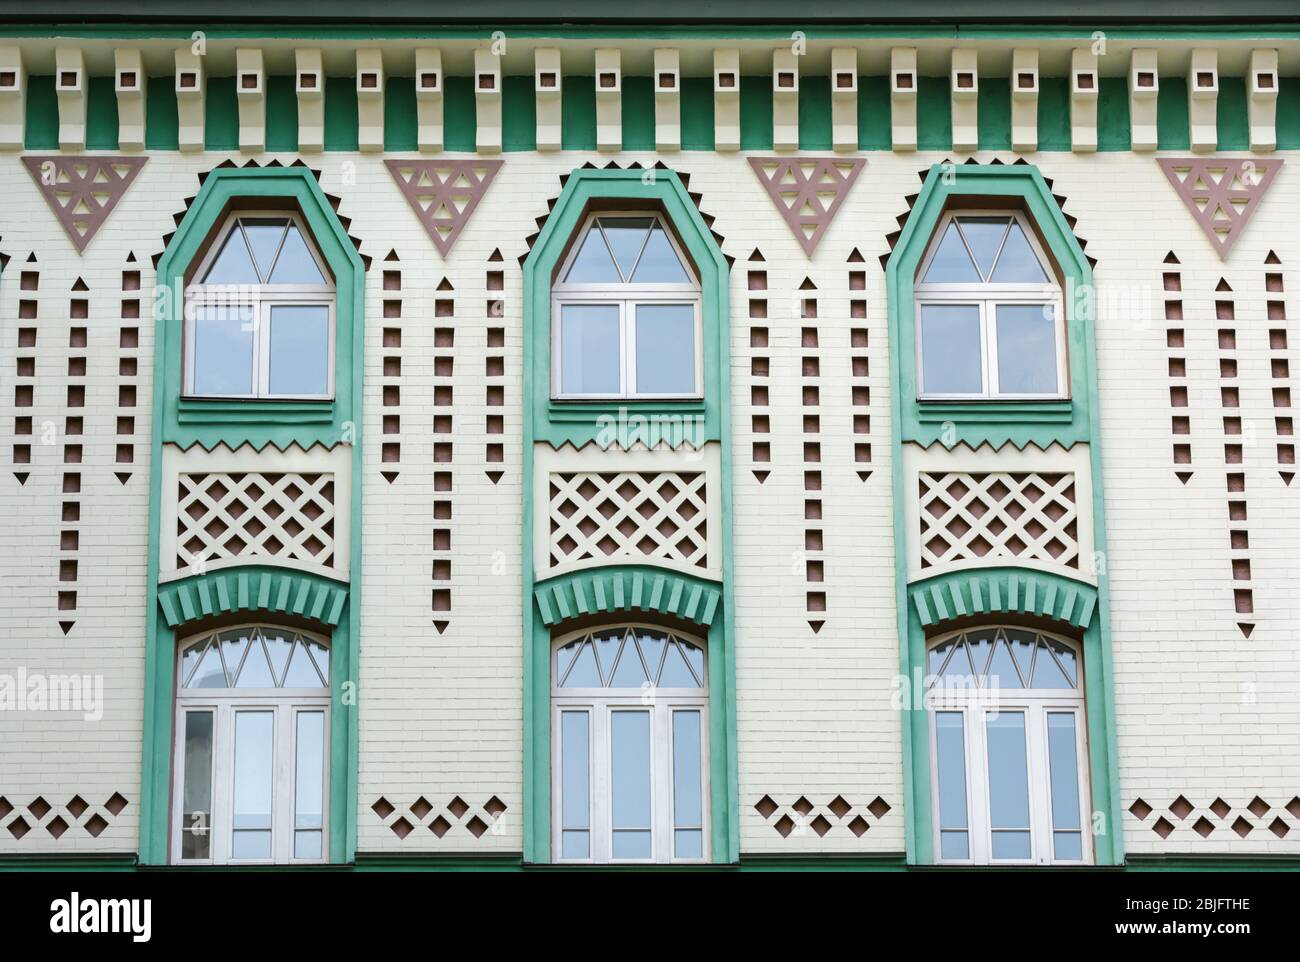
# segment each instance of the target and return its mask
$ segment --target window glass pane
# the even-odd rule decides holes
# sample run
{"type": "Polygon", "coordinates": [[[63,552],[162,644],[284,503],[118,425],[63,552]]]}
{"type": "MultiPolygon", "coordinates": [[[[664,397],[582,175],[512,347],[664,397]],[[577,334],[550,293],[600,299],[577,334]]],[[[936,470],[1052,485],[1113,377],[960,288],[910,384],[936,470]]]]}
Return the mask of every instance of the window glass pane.
{"type": "Polygon", "coordinates": [[[698,688],[702,684],[696,678],[687,662],[686,652],[692,650],[694,646],[671,644],[666,654],[658,685],[664,688],[698,688]]]}
{"type": "Polygon", "coordinates": [[[276,684],[282,684],[289,656],[292,649],[293,633],[275,629],[269,628],[262,631],[263,637],[276,684]]]}
{"type": "MultiPolygon", "coordinates": [[[[623,639],[627,634],[627,630],[619,628],[593,634],[594,647],[595,655],[599,665],[600,678],[604,679],[604,684],[608,685],[612,678],[617,658],[621,649],[623,639]]],[[[597,685],[603,683],[598,680],[597,685]]]]}
{"type": "Polygon", "coordinates": [[[210,841],[212,788],[213,716],[212,712],[186,712],[184,718],[184,782],[182,792],[181,859],[207,859],[210,855],[210,841]]]}
{"type": "Polygon", "coordinates": [[[632,278],[633,283],[662,283],[683,284],[690,283],[691,279],[672,246],[662,226],[657,224],[652,230],[632,278]]]}
{"type": "Polygon", "coordinates": [[[271,307],[269,393],[276,395],[303,396],[328,394],[329,328],[329,308],[325,305],[279,305],[271,307]]]}
{"type": "Polygon", "coordinates": [[[296,733],[294,840],[294,858],[320,858],[323,823],[324,764],[325,750],[325,712],[297,712],[296,733]]]}
{"type": "MultiPolygon", "coordinates": [[[[1061,668],[1044,643],[1040,641],[1034,667],[1033,688],[1058,690],[1074,688],[1072,682],[1062,672],[1061,668]]],[[[1070,656],[1070,663],[1073,667],[1073,655],[1066,651],[1070,656]]]]}
{"type": "Polygon", "coordinates": [[[1053,306],[1041,304],[1024,305],[999,304],[996,308],[996,331],[998,358],[998,389],[1001,394],[1054,394],[1058,391],[1057,370],[1056,324],[1053,306]]]}
{"type": "Polygon", "coordinates": [[[1030,858],[1028,780],[1024,712],[997,711],[986,715],[986,739],[990,820],[992,831],[992,857],[996,859],[1030,858]]]}
{"type": "Polygon", "coordinates": [[[236,684],[237,688],[276,688],[276,680],[273,675],[262,643],[260,638],[253,643],[252,649],[246,657],[236,684]]]}
{"type": "Polygon", "coordinates": [[[576,649],[577,655],[566,675],[562,675],[562,687],[571,688],[601,688],[601,681],[591,644],[585,640],[572,643],[560,651],[560,665],[566,664],[566,652],[570,649],[576,649]]]}
{"type": "MultiPolygon", "coordinates": [[[[976,674],[984,676],[988,670],[996,631],[992,629],[981,629],[967,633],[966,639],[970,655],[976,674]]],[[[981,677],[981,683],[985,679],[981,677]]]]}
{"type": "Polygon", "coordinates": [[[202,395],[248,395],[254,392],[253,366],[254,324],[252,307],[248,305],[197,306],[194,311],[194,343],[191,347],[194,359],[193,392],[202,395]]]}
{"type": "Polygon", "coordinates": [[[1058,859],[1082,859],[1081,821],[1076,731],[1076,715],[1071,712],[1047,712],[1047,719],[1054,857],[1058,859]]]}
{"type": "Polygon", "coordinates": [[[291,224],[269,279],[271,284],[324,285],[329,284],[312,255],[304,238],[296,225],[291,224]]]}
{"type": "Polygon", "coordinates": [[[241,668],[249,643],[251,631],[244,629],[223,632],[219,637],[223,659],[226,666],[228,678],[232,687],[238,687],[241,668]]]}
{"type": "Polygon", "coordinates": [[[695,329],[695,307],[689,304],[641,304],[636,306],[636,389],[638,394],[692,394],[696,392],[695,329]]]}
{"type": "Polygon", "coordinates": [[[644,711],[613,711],[611,715],[611,810],[613,834],[613,854],[615,858],[651,858],[651,816],[650,715],[644,711]]]}
{"type": "Polygon", "coordinates": [[[271,820],[273,783],[273,735],[274,713],[267,711],[241,711],[235,714],[234,776],[232,811],[233,848],[232,857],[239,859],[271,858],[271,820]]]}
{"type": "Polygon", "coordinates": [[[264,280],[269,277],[275,256],[285,232],[285,227],[288,222],[286,218],[241,218],[241,224],[247,237],[259,274],[264,280]]]}
{"type": "Polygon", "coordinates": [[[959,712],[937,712],[934,717],[936,728],[936,751],[938,778],[939,819],[941,829],[967,829],[967,794],[963,715],[959,712]]]}
{"type": "Polygon", "coordinates": [[[628,635],[622,647],[609,687],[618,688],[639,688],[648,683],[649,679],[644,668],[633,636],[628,635]]]}
{"type": "Polygon", "coordinates": [[[699,858],[703,856],[702,817],[701,717],[699,711],[674,711],[672,717],[674,856],[680,858],[699,858]],[[684,831],[684,829],[701,829],[701,831],[684,831]]]}
{"type": "Polygon", "coordinates": [[[605,243],[604,237],[598,227],[593,224],[583,241],[565,278],[565,282],[580,284],[620,284],[622,279],[605,243]]]}
{"type": "Polygon", "coordinates": [[[650,218],[638,217],[602,217],[599,221],[624,281],[630,279],[638,257],[645,242],[648,229],[654,221],[650,218]]]}
{"type": "Polygon", "coordinates": [[[329,649],[323,645],[316,642],[304,639],[319,671],[321,676],[324,680],[326,687],[328,687],[330,678],[329,673],[329,649]]]}
{"type": "Polygon", "coordinates": [[[1071,687],[1077,686],[1077,661],[1075,652],[1065,644],[1048,639],[1046,644],[1056,656],[1059,665],[1063,667],[1066,676],[1071,687]]]}
{"type": "Polygon", "coordinates": [[[561,764],[562,858],[589,858],[590,800],[590,779],[589,714],[585,712],[561,712],[561,764]]]}
{"type": "Polygon", "coordinates": [[[617,394],[621,392],[619,310],[618,305],[589,305],[567,304],[562,307],[561,342],[561,394],[617,394]]]}
{"type": "Polygon", "coordinates": [[[1019,668],[1022,677],[1027,685],[1031,684],[1033,655],[1036,637],[1034,633],[1015,629],[1006,629],[1005,633],[1010,641],[1012,653],[1019,668]]]}
{"type": "Polygon", "coordinates": [[[924,391],[928,394],[979,394],[983,392],[980,316],[978,305],[956,305],[924,304],[921,309],[922,375],[924,391]]]}
{"type": "Polygon", "coordinates": [[[190,679],[206,650],[208,642],[206,639],[194,643],[184,650],[181,660],[180,677],[181,687],[190,687],[190,679]]]}
{"type": "Polygon", "coordinates": [[[990,273],[1007,228],[1008,217],[961,217],[960,222],[961,229],[982,276],[987,279],[990,273]]]}
{"type": "Polygon", "coordinates": [[[640,629],[637,640],[652,683],[658,684],[665,650],[667,646],[667,635],[661,632],[647,629],[640,629]]]}
{"type": "Polygon", "coordinates": [[[1048,278],[1018,222],[1013,221],[991,279],[995,283],[1048,283],[1048,278]]]}
{"type": "Polygon", "coordinates": [[[227,681],[217,644],[211,644],[207,648],[197,669],[191,677],[186,688],[227,688],[227,681]]]}
{"type": "Polygon", "coordinates": [[[304,643],[301,639],[295,644],[291,657],[283,686],[287,688],[319,688],[324,686],[312,662],[304,643]]]}
{"type": "Polygon", "coordinates": [[[992,658],[989,665],[988,676],[985,682],[986,687],[995,687],[1003,689],[1017,689],[1023,687],[1012,657],[1007,641],[1003,638],[998,640],[995,646],[992,658]]]}
{"type": "Polygon", "coordinates": [[[958,232],[955,222],[950,222],[933,256],[923,279],[923,283],[979,283],[982,279],[970,257],[958,232]]]}
{"type": "Polygon", "coordinates": [[[256,285],[260,283],[260,279],[255,269],[242,233],[237,224],[229,233],[219,253],[200,283],[214,285],[256,285]]]}

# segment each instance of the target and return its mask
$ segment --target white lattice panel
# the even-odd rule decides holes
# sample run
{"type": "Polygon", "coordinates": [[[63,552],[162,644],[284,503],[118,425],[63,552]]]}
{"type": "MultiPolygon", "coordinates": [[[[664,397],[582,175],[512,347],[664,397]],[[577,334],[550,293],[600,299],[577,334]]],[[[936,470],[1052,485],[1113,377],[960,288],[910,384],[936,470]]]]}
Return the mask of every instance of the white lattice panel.
{"type": "Polygon", "coordinates": [[[350,448],[341,444],[330,450],[317,446],[305,451],[295,448],[282,452],[268,447],[259,452],[246,447],[205,452],[196,447],[184,452],[165,445],[164,460],[160,577],[163,581],[189,576],[199,570],[251,563],[277,565],[308,570],[332,577],[347,577],[350,557],[350,448]]]}
{"type": "Polygon", "coordinates": [[[335,489],[333,473],[210,472],[177,475],[177,568],[219,560],[234,559],[273,558],[283,561],[308,562],[327,567],[333,566],[335,547],[335,489]]]}
{"type": "Polygon", "coordinates": [[[922,472],[918,474],[920,505],[919,520],[922,569],[962,561],[1000,558],[1046,562],[1078,569],[1080,562],[1077,496],[1074,473],[998,472],[922,472]]]}
{"type": "Polygon", "coordinates": [[[708,519],[705,472],[555,472],[549,477],[549,556],[551,566],[590,560],[664,559],[700,569],[708,569],[708,519]]]}

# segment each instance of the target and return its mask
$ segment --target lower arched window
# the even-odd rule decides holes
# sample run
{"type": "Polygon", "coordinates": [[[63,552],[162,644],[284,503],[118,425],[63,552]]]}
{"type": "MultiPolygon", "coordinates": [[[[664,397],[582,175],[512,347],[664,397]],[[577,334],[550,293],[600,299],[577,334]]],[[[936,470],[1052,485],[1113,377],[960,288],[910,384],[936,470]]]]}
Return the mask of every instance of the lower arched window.
{"type": "Polygon", "coordinates": [[[172,818],[172,861],[179,863],[263,863],[318,862],[327,861],[330,651],[325,639],[301,631],[252,624],[206,633],[183,642],[178,653],[172,818]]]}
{"type": "Polygon", "coordinates": [[[706,657],[702,643],[659,628],[636,625],[606,628],[565,636],[555,645],[553,661],[553,849],[557,862],[705,862],[708,849],[708,735],[706,657]]]}
{"type": "Polygon", "coordinates": [[[1080,863],[1092,861],[1087,803],[1089,796],[1082,659],[1076,643],[1042,632],[1011,627],[983,627],[941,637],[930,644],[928,708],[930,712],[935,845],[938,861],[980,863],[1080,863]]]}

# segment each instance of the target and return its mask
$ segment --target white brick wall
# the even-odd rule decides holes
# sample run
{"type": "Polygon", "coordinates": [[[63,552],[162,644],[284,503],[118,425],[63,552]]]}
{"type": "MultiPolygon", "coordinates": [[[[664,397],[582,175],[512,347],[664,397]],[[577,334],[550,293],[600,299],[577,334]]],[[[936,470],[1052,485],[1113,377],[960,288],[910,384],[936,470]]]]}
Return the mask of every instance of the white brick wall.
{"type": "MultiPolygon", "coordinates": [[[[1226,267],[1217,259],[1151,158],[1119,153],[1051,154],[1035,157],[1100,262],[1098,340],[1122,807],[1141,797],[1156,809],[1144,822],[1123,814],[1129,852],[1298,851],[1300,824],[1281,810],[1300,788],[1300,672],[1290,611],[1300,568],[1300,485],[1283,486],[1275,465],[1268,361],[1297,353],[1269,351],[1264,313],[1264,254],[1276,249],[1288,289],[1300,290],[1300,244],[1289,224],[1300,195],[1300,176],[1285,166],[1226,267]],[[1233,612],[1216,331],[1235,327],[1243,419],[1259,439],[1245,454],[1255,613],[1248,619],[1233,612]],[[1187,357],[1194,476],[1185,487],[1173,476],[1167,367],[1171,352],[1187,357]],[[1169,249],[1181,259],[1185,321],[1165,323],[1159,277],[1169,249]],[[1244,841],[1227,828],[1257,794],[1273,808],[1244,841]],[[1205,840],[1189,827],[1218,796],[1234,810],[1205,840]],[[1222,275],[1234,289],[1236,322],[1215,320],[1213,289],[1222,275]],[[1294,827],[1283,841],[1261,827],[1281,813],[1294,827]],[[1168,326],[1186,329],[1185,351],[1165,348],[1168,326]],[[1180,794],[1197,807],[1184,821],[1167,812],[1180,794]],[[1149,828],[1162,814],[1178,826],[1166,841],[1149,828]],[[1136,311],[1107,301],[1114,292],[1138,295],[1136,311]],[[1249,640],[1235,626],[1254,621],[1249,640]]],[[[518,851],[521,813],[520,414],[523,395],[519,256],[562,175],[591,157],[511,154],[446,263],[438,257],[378,158],[330,154],[312,159],[374,261],[367,283],[359,848],[363,851],[518,851]],[[421,796],[432,805],[426,825],[458,795],[475,815],[493,795],[508,806],[500,828],[476,839],[460,822],[441,839],[420,825],[403,841],[387,827],[421,796]],[[454,462],[433,464],[433,385],[454,387],[454,462]],[[431,611],[433,528],[451,529],[451,611],[431,611]],[[487,356],[504,356],[505,406],[489,410],[483,397],[487,356]],[[382,319],[382,270],[401,270],[401,322],[382,319]],[[401,414],[401,462],[381,463],[382,416],[401,414]],[[435,348],[433,328],[454,327],[454,349],[435,348]],[[455,298],[455,317],[433,318],[434,298],[455,298]],[[383,348],[383,327],[401,326],[401,351],[383,348]],[[485,290],[488,269],[505,271],[505,294],[485,290]],[[384,384],[401,386],[401,407],[382,407],[384,384]],[[504,442],[505,464],[488,465],[483,447],[504,442]],[[487,437],[486,414],[504,415],[505,435],[487,437]],[[434,492],[433,472],[451,470],[453,491],[434,492]],[[452,376],[435,376],[432,357],[454,356],[452,376]],[[383,357],[401,354],[401,377],[384,377],[383,357]],[[452,519],[434,522],[434,499],[452,501],[452,519]],[[487,347],[487,327],[505,327],[504,349],[487,347]],[[503,295],[505,317],[488,320],[485,303],[503,295]],[[381,795],[397,808],[383,821],[370,808],[381,795]],[[434,293],[444,274],[456,290],[434,293]],[[494,486],[486,469],[505,470],[494,486]]],[[[924,168],[945,156],[874,154],[811,263],[804,256],[742,156],[675,155],[734,258],[732,355],[738,718],[742,852],[901,851],[903,817],[899,722],[888,701],[897,661],[886,307],[879,257],[924,168]],[[836,819],[825,838],[806,828],[782,837],[753,807],[766,794],[786,812],[804,796],[821,812],[839,794],[860,812],[879,795],[892,808],[858,839],[836,819]],[[802,388],[819,384],[823,519],[804,521],[802,388]],[[771,463],[765,484],[754,479],[750,358],[770,356],[771,463]],[[813,634],[805,607],[804,532],[815,525],[825,531],[825,625],[813,634]],[[755,246],[766,260],[769,347],[751,348],[745,269],[755,246]],[[871,386],[871,435],[853,435],[850,385],[871,386]],[[849,328],[868,328],[870,377],[850,377],[849,328]],[[798,298],[817,297],[816,322],[799,318],[798,298]],[[848,270],[866,270],[867,292],[848,291],[848,270]],[[849,320],[849,298],[867,299],[867,319],[849,320]],[[853,444],[870,441],[874,462],[855,464],[853,444]],[[800,374],[805,353],[821,358],[816,380],[800,374]],[[800,328],[817,326],[819,348],[800,347],[800,328]],[[845,263],[855,246],[867,262],[845,263]],[[807,275],[818,290],[796,290],[807,275]]],[[[76,793],[97,808],[115,791],[130,803],[97,840],[76,825],[57,842],[40,826],[20,842],[0,827],[0,851],[133,851],[137,846],[151,352],[151,260],[197,179],[225,155],[155,154],[85,255],[78,257],[17,162],[0,164],[0,248],[13,257],[0,287],[0,422],[7,439],[13,425],[17,316],[18,277],[31,250],[41,277],[36,359],[33,451],[27,485],[15,482],[7,443],[0,481],[0,669],[102,671],[106,709],[98,724],[68,715],[0,713],[0,795],[21,806],[38,795],[60,807],[76,793]],[[40,421],[63,425],[69,288],[78,275],[90,286],[89,338],[76,625],[66,638],[57,626],[61,446],[40,446],[40,421]],[[126,486],[113,478],[121,269],[133,249],[144,279],[135,463],[126,486]]]]}

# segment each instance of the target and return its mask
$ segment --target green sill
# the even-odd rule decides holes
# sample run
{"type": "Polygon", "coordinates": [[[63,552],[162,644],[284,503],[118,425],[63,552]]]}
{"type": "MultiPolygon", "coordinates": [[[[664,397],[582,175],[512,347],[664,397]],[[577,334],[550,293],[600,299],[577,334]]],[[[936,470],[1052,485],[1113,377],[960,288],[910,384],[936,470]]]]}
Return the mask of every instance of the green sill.
{"type": "Polygon", "coordinates": [[[922,423],[994,423],[1047,424],[1070,423],[1074,416],[1072,400],[1051,401],[916,401],[918,421],[922,423]]]}
{"type": "Polygon", "coordinates": [[[547,413],[550,421],[558,423],[596,423],[602,418],[619,419],[622,412],[629,418],[642,418],[693,415],[704,416],[707,406],[703,399],[665,400],[604,399],[591,401],[579,400],[559,400],[551,399],[548,403],[547,413]]]}
{"type": "Polygon", "coordinates": [[[330,423],[334,416],[334,401],[268,401],[237,399],[205,400],[180,398],[177,407],[177,421],[181,424],[266,424],[289,425],[330,423]]]}

